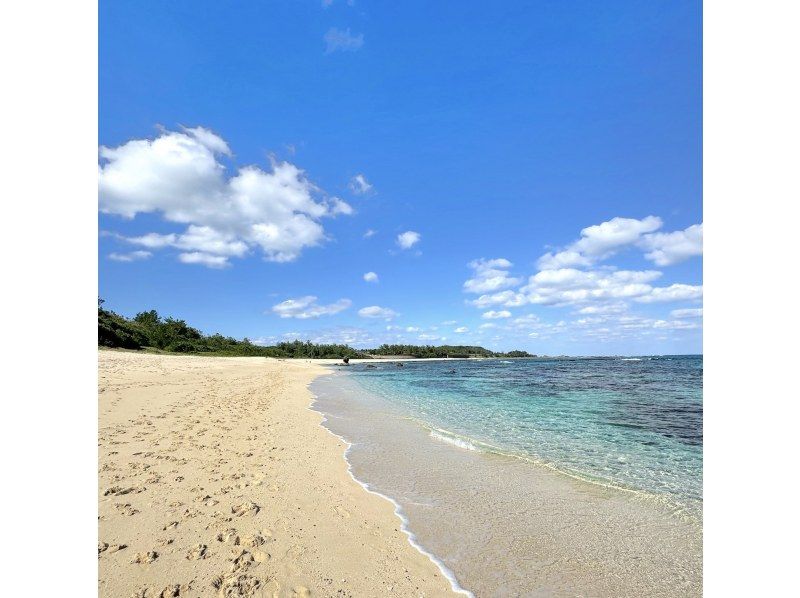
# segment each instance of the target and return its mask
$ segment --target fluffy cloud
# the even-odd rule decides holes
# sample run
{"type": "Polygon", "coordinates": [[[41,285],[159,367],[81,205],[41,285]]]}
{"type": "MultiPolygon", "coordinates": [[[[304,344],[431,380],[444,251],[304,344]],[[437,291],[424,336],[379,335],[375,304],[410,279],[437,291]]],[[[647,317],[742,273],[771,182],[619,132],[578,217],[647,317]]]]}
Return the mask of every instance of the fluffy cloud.
{"type": "Polygon", "coordinates": [[[135,139],[114,148],[102,146],[100,150],[99,185],[99,206],[101,212],[130,218],[147,213],[157,214],[169,222],[188,225],[184,233],[161,235],[152,233],[127,240],[150,249],[175,247],[189,254],[199,253],[224,259],[193,261],[187,263],[227,264],[230,257],[242,257],[253,249],[259,249],[268,261],[285,262],[296,260],[304,249],[320,244],[325,238],[321,218],[352,213],[352,208],[339,198],[317,199],[321,192],[306,176],[303,170],[290,163],[273,161],[268,172],[256,166],[245,166],[228,178],[219,157],[231,156],[230,148],[224,140],[206,128],[184,128],[181,132],[163,131],[154,139],[135,139]]]}
{"type": "Polygon", "coordinates": [[[626,312],[628,308],[627,304],[623,302],[617,302],[615,303],[608,303],[596,305],[591,305],[580,308],[577,313],[584,315],[607,314],[617,314],[626,312]]]}
{"type": "Polygon", "coordinates": [[[417,338],[418,340],[423,341],[442,341],[446,340],[446,338],[435,335],[427,334],[420,334],[417,338]]]}
{"type": "Polygon", "coordinates": [[[700,301],[703,287],[678,283],[667,286],[654,286],[663,274],[657,270],[621,270],[612,265],[599,265],[626,248],[635,248],[645,253],[645,258],[659,265],[670,265],[694,255],[702,255],[702,223],[671,233],[655,232],[663,225],[659,217],[649,216],[643,219],[616,218],[582,230],[580,238],[560,251],[545,254],[538,261],[538,271],[521,287],[521,279],[510,276],[511,263],[504,258],[475,260],[469,264],[476,274],[463,284],[464,290],[480,296],[465,303],[486,310],[481,317],[492,322],[479,326],[477,334],[485,333],[491,327],[505,339],[548,338],[558,337],[566,341],[588,338],[605,342],[627,337],[654,335],[663,340],[669,332],[699,329],[702,309],[673,310],[669,317],[646,318],[631,313],[631,307],[637,303],[654,304],[683,301],[700,301]],[[580,318],[546,323],[533,314],[514,318],[508,308],[536,305],[559,308],[570,307],[580,318]]]}
{"type": "MultiPolygon", "coordinates": [[[[508,271],[512,266],[511,262],[504,258],[490,259],[481,259],[471,261],[468,265],[474,272],[473,277],[464,282],[463,288],[465,292],[474,293],[491,293],[517,285],[521,283],[523,279],[511,277],[508,271]]],[[[480,298],[475,301],[482,301],[480,298]]],[[[492,303],[486,303],[487,306],[492,303]]]]}
{"type": "Polygon", "coordinates": [[[329,207],[330,215],[334,216],[341,215],[351,215],[355,212],[352,207],[344,201],[336,197],[332,197],[327,203],[328,207],[329,207]]]}
{"type": "Polygon", "coordinates": [[[669,266],[694,256],[702,255],[703,224],[692,225],[684,230],[667,233],[656,232],[663,224],[661,219],[655,216],[649,216],[641,220],[617,217],[597,225],[590,226],[581,230],[581,238],[557,253],[548,252],[537,261],[540,270],[570,268],[586,268],[612,256],[624,247],[635,246],[645,251],[645,257],[660,266],[669,266]]]}
{"type": "Polygon", "coordinates": [[[108,258],[114,261],[125,262],[129,262],[148,259],[153,255],[150,251],[138,250],[122,254],[118,253],[113,253],[109,254],[108,258]]]}
{"type": "Polygon", "coordinates": [[[636,298],[636,301],[647,303],[666,302],[688,300],[698,300],[702,298],[703,294],[703,287],[700,285],[696,286],[683,284],[674,284],[667,287],[654,288],[650,293],[636,298]]]}
{"type": "Polygon", "coordinates": [[[358,311],[358,315],[364,318],[373,319],[379,319],[390,320],[394,318],[398,315],[394,310],[387,308],[374,305],[362,308],[358,311]]]}
{"type": "Polygon", "coordinates": [[[421,236],[418,232],[412,231],[407,231],[398,235],[396,241],[398,245],[403,249],[409,249],[421,240],[421,236]]]}
{"type": "Polygon", "coordinates": [[[622,247],[638,242],[643,235],[659,229],[662,225],[661,219],[654,216],[649,216],[641,220],[616,217],[609,221],[584,228],[581,232],[581,238],[560,252],[544,254],[538,262],[539,269],[558,269],[570,267],[586,267],[609,257],[622,247]]]}
{"type": "Polygon", "coordinates": [[[352,35],[349,28],[345,30],[341,30],[335,27],[331,27],[323,37],[326,47],[326,55],[338,51],[355,51],[361,48],[363,44],[363,34],[352,35]]]}
{"type": "Polygon", "coordinates": [[[364,233],[363,238],[370,238],[376,234],[378,232],[372,229],[369,229],[364,233]]]}
{"type": "Polygon", "coordinates": [[[214,255],[202,252],[189,252],[185,253],[180,253],[178,257],[180,262],[188,264],[196,264],[205,266],[211,268],[219,269],[228,267],[230,265],[226,256],[214,255]]]}
{"type": "Polygon", "coordinates": [[[468,328],[463,326],[455,329],[454,332],[459,334],[466,333],[468,332],[468,328]]]}
{"type": "Polygon", "coordinates": [[[640,246],[649,252],[644,256],[659,266],[668,266],[685,260],[691,257],[703,255],[703,223],[688,227],[682,231],[677,231],[670,233],[656,233],[644,236],[640,242],[640,246]]]}
{"type": "Polygon", "coordinates": [[[357,174],[350,180],[349,187],[353,193],[359,195],[363,195],[369,193],[373,189],[373,185],[369,183],[369,182],[363,174],[357,174]]]}
{"type": "Polygon", "coordinates": [[[498,311],[490,310],[482,314],[482,318],[487,319],[497,319],[510,318],[512,314],[509,310],[504,310],[498,311]]]}
{"type": "Polygon", "coordinates": [[[590,302],[641,297],[653,292],[652,286],[648,284],[661,276],[659,271],[587,271],[568,268],[554,270],[542,270],[530,278],[529,284],[521,290],[528,295],[528,299],[531,303],[546,305],[569,305],[590,302]]]}
{"type": "MultiPolygon", "coordinates": [[[[499,305],[507,307],[518,307],[524,305],[528,302],[527,296],[521,293],[510,290],[495,293],[482,295],[477,299],[467,302],[470,304],[481,309],[492,306],[499,305]]],[[[516,282],[519,279],[510,279],[516,282]]]]}
{"type": "Polygon", "coordinates": [[[307,296],[286,300],[272,307],[272,312],[283,318],[310,319],[314,319],[324,315],[333,315],[345,310],[351,306],[352,302],[348,299],[341,299],[334,303],[327,305],[321,305],[317,304],[317,296],[307,296]]]}
{"type": "Polygon", "coordinates": [[[367,282],[372,282],[376,283],[379,282],[379,278],[377,274],[374,272],[368,272],[363,275],[363,280],[367,282]]]}

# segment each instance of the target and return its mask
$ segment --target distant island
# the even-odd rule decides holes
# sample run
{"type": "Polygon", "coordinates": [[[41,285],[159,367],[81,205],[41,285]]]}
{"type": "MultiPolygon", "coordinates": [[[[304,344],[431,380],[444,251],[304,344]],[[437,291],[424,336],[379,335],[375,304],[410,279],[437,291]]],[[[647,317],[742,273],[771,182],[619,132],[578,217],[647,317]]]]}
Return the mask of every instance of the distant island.
{"type": "Polygon", "coordinates": [[[102,347],[157,351],[169,353],[214,355],[219,356],[257,356],[283,358],[336,358],[359,358],[366,359],[384,357],[449,358],[526,357],[537,357],[525,351],[495,352],[479,346],[449,345],[434,346],[428,345],[383,345],[374,349],[359,350],[343,344],[321,344],[298,340],[279,343],[273,346],[256,345],[246,338],[239,340],[219,334],[205,335],[197,329],[187,325],[185,321],[169,317],[163,318],[154,310],[141,312],[131,319],[102,308],[102,299],[98,306],[98,345],[102,347]]]}

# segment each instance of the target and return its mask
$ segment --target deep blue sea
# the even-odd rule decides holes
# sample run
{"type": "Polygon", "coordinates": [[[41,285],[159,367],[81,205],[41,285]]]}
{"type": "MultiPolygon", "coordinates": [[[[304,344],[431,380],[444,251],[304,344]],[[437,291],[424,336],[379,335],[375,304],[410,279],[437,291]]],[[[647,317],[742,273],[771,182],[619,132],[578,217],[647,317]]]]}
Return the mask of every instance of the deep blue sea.
{"type": "Polygon", "coordinates": [[[398,407],[403,413],[429,429],[432,437],[467,449],[501,453],[544,464],[562,472],[595,483],[650,494],[662,498],[675,509],[700,517],[702,512],[702,481],[703,409],[702,400],[703,356],[645,356],[621,358],[589,358],[425,361],[405,362],[401,368],[395,363],[358,364],[347,369],[360,386],[398,407]]]}

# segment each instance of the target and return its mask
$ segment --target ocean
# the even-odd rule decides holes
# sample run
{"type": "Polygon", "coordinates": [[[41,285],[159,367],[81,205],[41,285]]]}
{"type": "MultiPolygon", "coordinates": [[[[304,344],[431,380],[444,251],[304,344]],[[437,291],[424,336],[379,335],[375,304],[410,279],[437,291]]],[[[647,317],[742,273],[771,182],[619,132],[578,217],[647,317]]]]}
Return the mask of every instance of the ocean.
{"type": "Polygon", "coordinates": [[[512,359],[421,361],[394,363],[379,361],[340,368],[312,384],[316,407],[326,418],[324,425],[351,444],[347,454],[353,476],[365,486],[395,501],[414,542],[437,562],[456,588],[478,596],[550,596],[573,595],[622,596],[700,596],[702,581],[702,387],[703,361],[701,356],[644,356],[619,358],[512,359]]]}

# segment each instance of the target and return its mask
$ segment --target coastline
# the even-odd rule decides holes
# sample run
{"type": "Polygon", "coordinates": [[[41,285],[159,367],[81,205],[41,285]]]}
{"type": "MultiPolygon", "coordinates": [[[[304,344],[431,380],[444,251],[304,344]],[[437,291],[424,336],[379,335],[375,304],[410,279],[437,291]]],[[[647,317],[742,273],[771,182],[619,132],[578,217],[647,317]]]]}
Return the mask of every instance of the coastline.
{"type": "Polygon", "coordinates": [[[346,455],[353,475],[373,490],[390,497],[427,551],[431,552],[460,582],[479,595],[616,595],[695,596],[701,594],[702,534],[694,517],[681,517],[664,504],[641,492],[595,483],[540,463],[501,452],[488,452],[437,437],[432,428],[356,383],[345,371],[337,375],[318,379],[311,387],[318,398],[313,407],[326,415],[323,425],[352,444],[346,455]]]}
{"type": "Polygon", "coordinates": [[[401,521],[401,530],[406,536],[410,545],[434,564],[448,581],[452,590],[456,594],[474,598],[474,594],[460,585],[455,575],[441,559],[420,544],[416,535],[410,528],[410,522],[399,502],[391,497],[371,488],[368,483],[356,477],[354,473],[352,464],[348,458],[348,454],[353,446],[353,444],[326,426],[327,416],[322,412],[315,409],[314,405],[318,397],[311,395],[315,397],[308,409],[322,416],[319,424],[323,429],[346,445],[343,456],[347,466],[347,471],[351,478],[368,493],[379,497],[390,503],[393,507],[395,516],[401,521]]]}
{"type": "Polygon", "coordinates": [[[222,595],[261,596],[365,595],[430,596],[456,595],[446,569],[416,544],[394,500],[373,491],[353,476],[346,455],[348,445],[322,425],[324,416],[313,408],[314,397],[308,386],[338,360],[284,360],[238,357],[171,356],[101,350],[98,355],[99,451],[98,587],[100,596],[222,595]]]}

